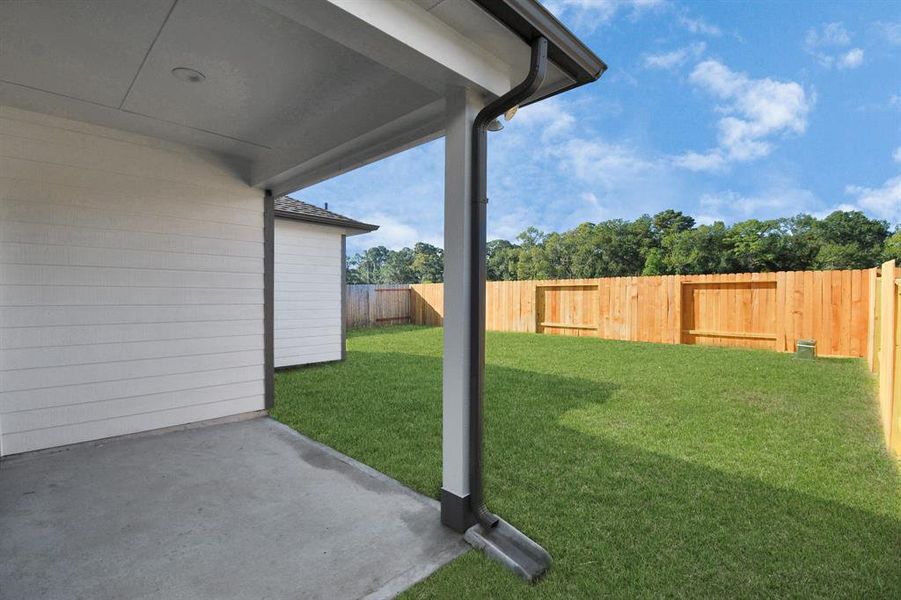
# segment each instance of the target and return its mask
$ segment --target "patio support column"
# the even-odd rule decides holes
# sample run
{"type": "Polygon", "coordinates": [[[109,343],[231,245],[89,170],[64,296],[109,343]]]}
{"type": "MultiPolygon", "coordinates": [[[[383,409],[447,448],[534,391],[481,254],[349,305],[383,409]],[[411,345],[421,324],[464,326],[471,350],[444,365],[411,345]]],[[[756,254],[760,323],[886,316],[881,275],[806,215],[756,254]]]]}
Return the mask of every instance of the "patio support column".
{"type": "Polygon", "coordinates": [[[443,428],[443,477],[441,501],[441,522],[454,530],[462,532],[475,523],[469,504],[469,378],[470,350],[468,340],[470,287],[469,250],[470,246],[471,178],[471,165],[472,123],[484,104],[480,96],[471,90],[456,88],[449,90],[446,99],[444,245],[445,268],[444,273],[443,428]]]}

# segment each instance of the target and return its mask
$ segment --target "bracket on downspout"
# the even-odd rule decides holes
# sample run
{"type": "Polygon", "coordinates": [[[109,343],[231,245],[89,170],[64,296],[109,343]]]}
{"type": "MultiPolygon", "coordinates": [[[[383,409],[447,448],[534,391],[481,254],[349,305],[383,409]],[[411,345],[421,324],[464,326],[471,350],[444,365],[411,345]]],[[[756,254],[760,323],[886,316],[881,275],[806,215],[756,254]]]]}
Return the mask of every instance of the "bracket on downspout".
{"type": "Polygon", "coordinates": [[[551,556],[540,546],[506,522],[490,512],[485,504],[483,474],[483,408],[485,349],[485,316],[487,209],[487,139],[488,125],[508,110],[522,103],[535,93],[543,82],[547,71],[548,42],[543,36],[532,42],[530,70],[525,79],[511,90],[482,109],[473,121],[472,150],[472,194],[470,267],[471,281],[469,337],[470,353],[469,384],[469,459],[470,509],[478,523],[465,532],[465,539],[527,580],[533,581],[547,570],[551,562],[551,556]]]}

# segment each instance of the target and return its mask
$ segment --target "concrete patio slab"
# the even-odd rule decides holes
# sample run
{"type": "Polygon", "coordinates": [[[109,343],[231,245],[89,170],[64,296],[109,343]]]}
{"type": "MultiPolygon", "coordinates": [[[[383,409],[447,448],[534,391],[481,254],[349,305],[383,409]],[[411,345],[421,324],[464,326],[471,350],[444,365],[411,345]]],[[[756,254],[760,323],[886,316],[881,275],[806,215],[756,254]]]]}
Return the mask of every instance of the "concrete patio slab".
{"type": "Polygon", "coordinates": [[[57,451],[13,457],[0,465],[0,599],[55,598],[125,599],[130,598],[272,598],[390,598],[467,550],[461,537],[440,525],[438,503],[413,492],[393,480],[307,438],[266,417],[249,420],[82,444],[57,451]]]}

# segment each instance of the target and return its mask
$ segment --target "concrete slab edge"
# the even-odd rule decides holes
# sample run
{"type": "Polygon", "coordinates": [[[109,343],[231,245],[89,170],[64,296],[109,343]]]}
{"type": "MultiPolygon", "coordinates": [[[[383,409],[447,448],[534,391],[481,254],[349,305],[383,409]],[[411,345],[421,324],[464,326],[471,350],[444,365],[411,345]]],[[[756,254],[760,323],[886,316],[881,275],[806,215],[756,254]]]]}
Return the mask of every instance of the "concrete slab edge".
{"type": "MultiPolygon", "coordinates": [[[[405,495],[440,512],[440,503],[436,500],[414,491],[395,479],[328,446],[319,442],[272,418],[267,418],[270,426],[331,457],[353,468],[378,481],[386,483],[405,495]]],[[[462,537],[459,544],[442,552],[434,559],[410,569],[388,581],[379,588],[364,596],[361,600],[381,600],[393,598],[426,578],[440,568],[471,549],[464,543],[462,537]]]]}
{"type": "Polygon", "coordinates": [[[361,600],[385,600],[394,598],[414,585],[425,579],[437,570],[471,549],[462,544],[461,547],[448,550],[439,554],[437,558],[425,564],[415,567],[388,581],[380,588],[361,598],[361,600]]]}

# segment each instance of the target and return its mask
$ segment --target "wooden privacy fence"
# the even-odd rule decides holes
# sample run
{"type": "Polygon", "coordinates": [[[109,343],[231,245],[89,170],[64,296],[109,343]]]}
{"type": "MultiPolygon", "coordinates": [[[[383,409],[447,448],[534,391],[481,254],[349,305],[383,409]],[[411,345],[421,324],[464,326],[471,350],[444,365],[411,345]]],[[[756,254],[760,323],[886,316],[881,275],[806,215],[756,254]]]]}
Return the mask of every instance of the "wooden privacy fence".
{"type": "Polygon", "coordinates": [[[346,290],[345,319],[347,327],[363,327],[398,324],[410,323],[410,315],[411,297],[410,286],[405,284],[396,285],[348,285],[346,290]]]}
{"type": "MultiPolygon", "coordinates": [[[[489,282],[487,286],[486,325],[489,330],[600,337],[608,339],[667,343],[749,347],[791,352],[799,339],[815,339],[819,356],[866,357],[872,371],[878,373],[880,413],[887,446],[901,455],[901,270],[890,260],[881,269],[587,279],[574,280],[489,282]]],[[[347,285],[346,323],[349,327],[409,323],[437,326],[443,325],[443,284],[418,284],[410,285],[347,285]]]]}
{"type": "Polygon", "coordinates": [[[871,309],[874,337],[872,350],[868,356],[870,368],[878,375],[878,392],[880,413],[886,445],[897,454],[901,456],[901,269],[896,268],[894,260],[883,264],[879,274],[875,280],[873,299],[871,309]]]}
{"type": "MultiPolygon", "coordinates": [[[[799,339],[816,339],[819,355],[865,357],[873,344],[868,323],[873,312],[871,302],[875,292],[877,269],[861,270],[637,277],[546,281],[508,281],[487,283],[486,326],[490,330],[598,337],[619,340],[748,347],[793,352],[799,339]]],[[[440,326],[443,318],[443,284],[415,284],[410,287],[411,323],[440,326]]]]}

